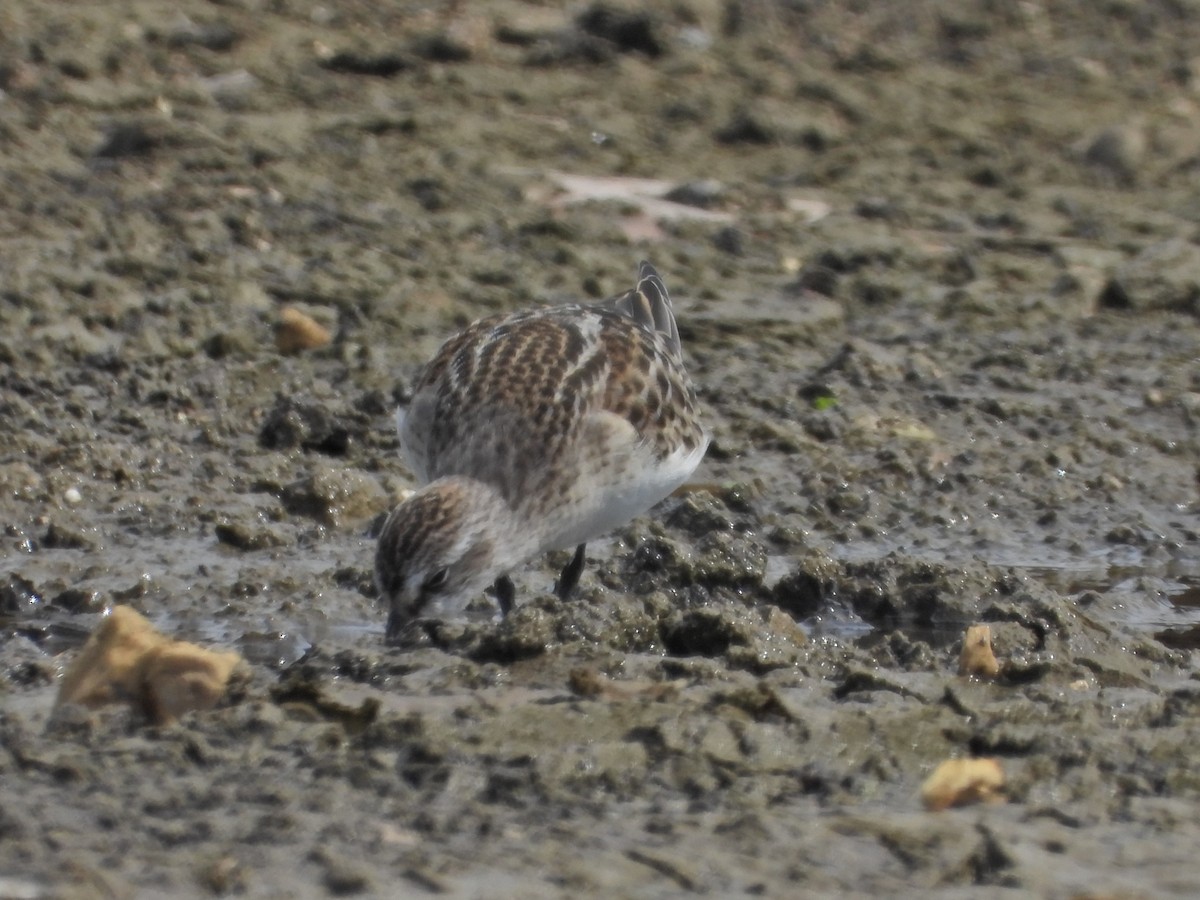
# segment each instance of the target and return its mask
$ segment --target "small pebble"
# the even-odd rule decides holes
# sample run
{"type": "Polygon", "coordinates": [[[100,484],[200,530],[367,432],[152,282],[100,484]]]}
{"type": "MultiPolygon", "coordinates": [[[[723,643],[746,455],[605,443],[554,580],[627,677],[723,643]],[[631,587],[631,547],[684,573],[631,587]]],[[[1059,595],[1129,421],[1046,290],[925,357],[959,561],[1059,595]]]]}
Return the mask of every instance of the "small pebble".
{"type": "Polygon", "coordinates": [[[952,759],[943,761],[925,781],[921,789],[921,798],[927,810],[936,812],[951,808],[983,802],[995,802],[1002,799],[1001,793],[1005,782],[1003,771],[997,760],[988,758],[970,758],[966,759],[952,759]]]}
{"type": "Polygon", "coordinates": [[[990,626],[979,624],[968,627],[963,639],[959,665],[959,674],[988,679],[996,678],[1000,671],[1000,665],[993,651],[990,626]]]}
{"type": "Polygon", "coordinates": [[[64,502],[70,505],[76,505],[82,502],[83,497],[80,491],[75,487],[70,487],[64,492],[63,497],[64,502]]]}
{"type": "Polygon", "coordinates": [[[293,307],[285,307],[280,312],[276,327],[275,338],[277,348],[281,353],[289,354],[327,346],[333,341],[330,331],[310,316],[293,307]]]}

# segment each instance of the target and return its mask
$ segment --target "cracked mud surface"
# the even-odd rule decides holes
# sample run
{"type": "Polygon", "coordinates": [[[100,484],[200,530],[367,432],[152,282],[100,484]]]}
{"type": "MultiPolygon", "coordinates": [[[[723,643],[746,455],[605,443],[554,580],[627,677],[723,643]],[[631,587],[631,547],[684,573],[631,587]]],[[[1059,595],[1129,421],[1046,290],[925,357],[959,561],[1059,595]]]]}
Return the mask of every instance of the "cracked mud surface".
{"type": "Polygon", "coordinates": [[[1191,896],[1197,881],[1200,593],[1200,199],[1200,9],[1191,4],[944,4],[877,5],[682,2],[644,16],[609,7],[258,2],[13,3],[0,10],[0,272],[0,515],[5,529],[0,577],[0,893],[19,897],[516,895],[1191,896]],[[579,598],[564,605],[549,593],[559,559],[515,572],[520,606],[501,624],[486,615],[429,627],[407,647],[388,649],[370,583],[371,523],[410,484],[391,425],[414,368],[455,328],[493,311],[611,294],[628,286],[640,257],[653,260],[674,294],[686,353],[715,441],[692,486],[590,550],[579,598]],[[223,708],[155,729],[128,710],[50,712],[59,675],[108,606],[132,604],[171,635],[239,650],[253,677],[223,708]],[[925,813],[917,790],[941,759],[972,754],[1001,760],[1008,802],[925,813]],[[957,675],[962,630],[988,622],[1004,670],[994,684],[957,675]],[[286,305],[302,309],[335,335],[326,348],[283,356],[273,331],[286,305]]]}

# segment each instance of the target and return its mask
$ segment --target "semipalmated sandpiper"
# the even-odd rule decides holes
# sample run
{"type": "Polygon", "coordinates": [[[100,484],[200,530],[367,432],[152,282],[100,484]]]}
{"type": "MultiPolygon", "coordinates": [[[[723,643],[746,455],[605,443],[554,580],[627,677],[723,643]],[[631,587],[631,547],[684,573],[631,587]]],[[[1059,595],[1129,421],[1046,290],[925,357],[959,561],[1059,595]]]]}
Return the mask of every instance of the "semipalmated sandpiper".
{"type": "Polygon", "coordinates": [[[402,453],[423,487],[391,511],[380,534],[375,561],[376,586],[389,609],[387,636],[392,641],[417,617],[455,615],[492,583],[502,613],[512,608],[514,589],[507,572],[547,550],[576,548],[555,589],[564,599],[576,585],[584,566],[585,543],[641,514],[682,484],[699,465],[710,439],[699,421],[695,391],[684,368],[681,347],[668,292],[654,267],[643,261],[634,289],[599,304],[558,306],[488,318],[474,323],[445,343],[417,377],[410,406],[397,412],[402,453]]]}

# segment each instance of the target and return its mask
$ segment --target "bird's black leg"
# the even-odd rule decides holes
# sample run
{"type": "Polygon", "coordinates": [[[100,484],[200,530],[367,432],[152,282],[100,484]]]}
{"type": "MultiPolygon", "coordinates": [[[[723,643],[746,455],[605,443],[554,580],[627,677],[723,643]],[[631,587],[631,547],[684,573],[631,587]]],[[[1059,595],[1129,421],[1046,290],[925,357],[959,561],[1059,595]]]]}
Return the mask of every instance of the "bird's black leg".
{"type": "Polygon", "coordinates": [[[508,575],[501,575],[494,582],[493,589],[499,608],[503,617],[507,617],[513,607],[515,599],[515,587],[508,575]]]}
{"type": "Polygon", "coordinates": [[[556,595],[561,599],[567,599],[578,584],[585,565],[585,550],[586,544],[582,543],[577,546],[573,558],[563,569],[555,589],[556,595]]]}

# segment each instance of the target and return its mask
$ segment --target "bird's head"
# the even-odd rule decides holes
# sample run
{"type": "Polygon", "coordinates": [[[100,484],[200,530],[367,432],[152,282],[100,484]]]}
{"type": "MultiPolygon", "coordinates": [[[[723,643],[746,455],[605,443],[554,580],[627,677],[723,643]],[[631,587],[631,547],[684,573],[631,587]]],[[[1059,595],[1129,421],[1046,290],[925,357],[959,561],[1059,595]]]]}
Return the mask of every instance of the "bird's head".
{"type": "Polygon", "coordinates": [[[388,605],[387,640],[394,641],[415,618],[433,616],[447,616],[459,613],[495,579],[505,561],[508,506],[498,492],[482,482],[452,476],[432,482],[398,505],[389,515],[380,533],[375,558],[375,583],[381,598],[388,605]]]}

